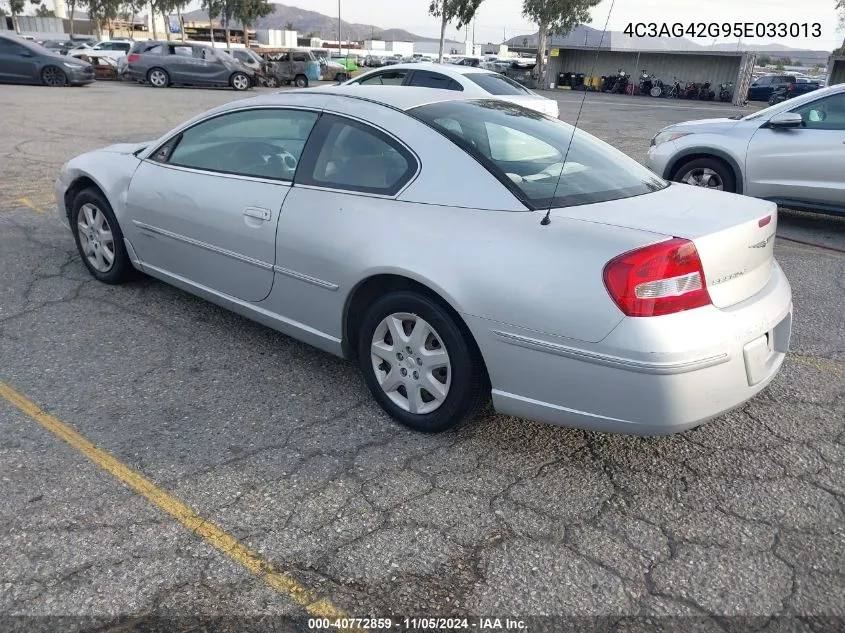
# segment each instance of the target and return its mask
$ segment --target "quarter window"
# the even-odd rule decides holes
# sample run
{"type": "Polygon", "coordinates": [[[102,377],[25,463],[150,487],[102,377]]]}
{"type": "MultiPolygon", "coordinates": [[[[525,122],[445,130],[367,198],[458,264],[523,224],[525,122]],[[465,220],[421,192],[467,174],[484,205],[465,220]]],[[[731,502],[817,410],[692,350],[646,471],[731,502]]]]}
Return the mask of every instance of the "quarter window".
{"type": "Polygon", "coordinates": [[[317,113],[297,110],[268,109],[264,110],[249,110],[225,114],[202,122],[188,129],[166,143],[149,158],[154,161],[202,170],[281,180],[292,180],[307,139],[318,118],[317,113]]]}
{"type": "Polygon", "coordinates": [[[416,170],[416,161],[411,153],[390,137],[369,125],[334,116],[326,116],[321,120],[319,132],[314,135],[315,153],[304,161],[302,170],[297,175],[297,183],[375,194],[394,195],[411,179],[416,170]]]}

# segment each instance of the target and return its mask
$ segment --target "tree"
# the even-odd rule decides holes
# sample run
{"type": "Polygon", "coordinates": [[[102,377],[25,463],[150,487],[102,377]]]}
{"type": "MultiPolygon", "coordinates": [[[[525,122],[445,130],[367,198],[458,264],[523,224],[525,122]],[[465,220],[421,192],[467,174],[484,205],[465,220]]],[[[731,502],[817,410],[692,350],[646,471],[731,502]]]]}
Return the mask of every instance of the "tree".
{"type": "Polygon", "coordinates": [[[537,69],[538,76],[541,86],[545,86],[545,54],[547,37],[552,34],[566,35],[577,25],[591,22],[590,10],[598,4],[600,0],[523,0],[523,16],[532,20],[538,24],[539,28],[538,38],[537,69]]]}
{"type": "Polygon", "coordinates": [[[473,19],[477,11],[479,6],[483,0],[430,0],[429,14],[435,17],[441,18],[441,26],[438,61],[442,63],[445,38],[445,33],[447,25],[452,22],[457,22],[457,29],[459,30],[473,19]]]}
{"type": "Polygon", "coordinates": [[[74,18],[75,12],[77,7],[83,4],[80,0],[66,0],[66,4],[68,12],[69,22],[69,34],[72,40],[74,34],[74,18]]]}
{"type": "Polygon", "coordinates": [[[47,8],[44,4],[40,4],[36,10],[35,15],[37,17],[45,18],[50,17],[55,17],[54,11],[47,8]]]}
{"type": "Polygon", "coordinates": [[[10,13],[12,18],[13,28],[17,33],[20,33],[20,29],[18,21],[18,16],[24,11],[25,7],[25,0],[9,0],[8,2],[10,13]]]}
{"type": "Polygon", "coordinates": [[[286,22],[283,28],[287,31],[295,31],[296,29],[295,25],[291,22],[290,21],[286,22]]]}
{"type": "MultiPolygon", "coordinates": [[[[837,0],[835,7],[838,14],[838,22],[840,28],[845,28],[845,0],[837,0]]],[[[843,43],[839,51],[840,54],[845,54],[845,39],[843,39],[843,43]]]]}
{"type": "Polygon", "coordinates": [[[248,31],[256,21],[274,12],[275,7],[266,0],[239,0],[236,5],[235,10],[235,16],[241,24],[244,32],[244,43],[249,48],[249,38],[248,31]]]}
{"type": "Polygon", "coordinates": [[[766,55],[762,55],[757,57],[757,65],[762,66],[766,66],[772,63],[771,57],[766,55]]]}
{"type": "Polygon", "coordinates": [[[208,14],[210,26],[210,36],[212,47],[214,43],[214,20],[220,16],[221,10],[221,4],[220,0],[202,0],[201,5],[202,9],[208,14]]]}

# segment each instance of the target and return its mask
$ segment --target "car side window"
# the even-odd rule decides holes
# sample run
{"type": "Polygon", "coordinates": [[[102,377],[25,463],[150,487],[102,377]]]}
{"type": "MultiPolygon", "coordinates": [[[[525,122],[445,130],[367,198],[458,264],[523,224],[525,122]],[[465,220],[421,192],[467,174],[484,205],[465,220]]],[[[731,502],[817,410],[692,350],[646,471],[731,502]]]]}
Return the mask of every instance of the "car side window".
{"type": "Polygon", "coordinates": [[[150,156],[151,160],[172,165],[208,171],[288,181],[292,180],[307,140],[319,116],[316,112],[288,109],[244,110],[225,114],[201,122],[184,131],[163,145],[150,156]]]}
{"type": "Polygon", "coordinates": [[[294,53],[292,57],[293,61],[296,62],[305,62],[309,61],[307,54],[303,53],[294,53]]]}
{"type": "Polygon", "coordinates": [[[4,54],[13,55],[19,53],[22,48],[12,42],[2,39],[0,39],[0,54],[4,54]]]}
{"type": "Polygon", "coordinates": [[[800,114],[802,118],[804,128],[822,130],[835,130],[840,131],[845,130],[845,92],[828,96],[792,110],[792,112],[800,114]]]}
{"type": "Polygon", "coordinates": [[[375,74],[360,81],[360,85],[402,85],[404,82],[408,72],[407,70],[395,70],[375,74]]]}
{"type": "Polygon", "coordinates": [[[186,46],[170,45],[170,54],[177,55],[185,57],[192,57],[194,54],[194,50],[191,46],[186,46]]]}
{"type": "Polygon", "coordinates": [[[457,82],[446,76],[438,73],[427,71],[420,71],[418,70],[414,72],[408,85],[413,86],[436,88],[457,91],[461,91],[464,89],[457,82]]]}
{"type": "Polygon", "coordinates": [[[416,159],[406,148],[386,134],[367,124],[332,115],[327,115],[320,121],[319,130],[313,137],[314,147],[304,159],[302,168],[297,174],[297,183],[373,194],[394,195],[413,177],[417,167],[416,159]]]}
{"type": "Polygon", "coordinates": [[[144,51],[146,55],[147,54],[160,55],[164,53],[164,49],[162,45],[156,45],[144,51]]]}

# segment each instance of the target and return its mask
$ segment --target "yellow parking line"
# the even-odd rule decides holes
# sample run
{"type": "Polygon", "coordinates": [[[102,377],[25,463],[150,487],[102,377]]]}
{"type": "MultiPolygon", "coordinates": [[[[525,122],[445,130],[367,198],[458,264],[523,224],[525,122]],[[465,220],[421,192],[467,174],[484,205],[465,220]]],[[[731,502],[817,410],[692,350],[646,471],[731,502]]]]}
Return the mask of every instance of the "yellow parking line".
{"type": "Polygon", "coordinates": [[[39,206],[32,202],[33,201],[26,197],[22,197],[12,201],[15,203],[21,204],[27,207],[33,211],[40,214],[44,212],[39,206]]]}
{"type": "Polygon", "coordinates": [[[198,514],[188,506],[158,487],[152,482],[88,440],[71,427],[53,416],[41,410],[39,406],[4,383],[0,381],[0,396],[83,455],[137,492],[228,557],[265,581],[277,591],[288,596],[314,616],[331,619],[348,617],[345,613],[327,601],[318,598],[294,579],[275,568],[233,537],[198,514]]]}
{"type": "Polygon", "coordinates": [[[842,366],[832,363],[818,360],[814,358],[792,354],[789,354],[788,358],[802,364],[816,369],[823,372],[832,373],[841,376],[845,376],[845,370],[842,366]]]}

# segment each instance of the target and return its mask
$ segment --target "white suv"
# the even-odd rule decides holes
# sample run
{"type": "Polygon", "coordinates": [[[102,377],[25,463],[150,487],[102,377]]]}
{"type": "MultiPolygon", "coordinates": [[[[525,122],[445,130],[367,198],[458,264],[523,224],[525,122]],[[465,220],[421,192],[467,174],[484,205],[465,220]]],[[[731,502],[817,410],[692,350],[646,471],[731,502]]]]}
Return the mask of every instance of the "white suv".
{"type": "Polygon", "coordinates": [[[133,42],[126,40],[102,40],[92,47],[73,50],[68,53],[68,56],[75,57],[80,57],[84,55],[91,57],[109,58],[115,61],[127,55],[131,47],[133,42]]]}

